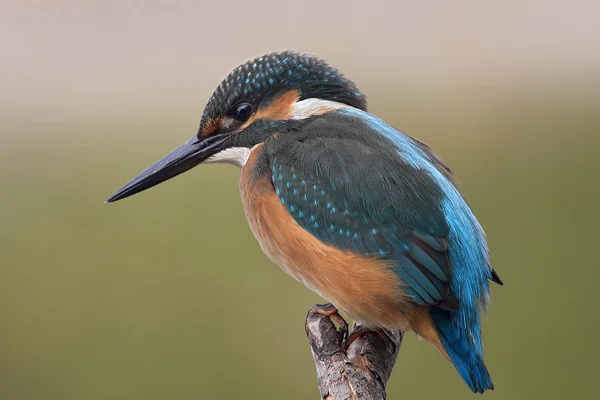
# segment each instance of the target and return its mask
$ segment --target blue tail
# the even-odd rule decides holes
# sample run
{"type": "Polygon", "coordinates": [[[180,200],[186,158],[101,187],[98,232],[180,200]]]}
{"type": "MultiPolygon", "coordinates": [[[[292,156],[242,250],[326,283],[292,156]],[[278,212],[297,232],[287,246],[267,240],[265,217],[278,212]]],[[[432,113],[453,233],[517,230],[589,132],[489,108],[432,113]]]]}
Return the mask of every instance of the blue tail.
{"type": "Polygon", "coordinates": [[[478,349],[473,340],[479,340],[479,338],[470,338],[471,333],[476,334],[475,332],[467,332],[459,327],[457,319],[459,318],[458,313],[436,308],[431,308],[431,317],[438,331],[440,340],[443,346],[458,372],[463,379],[474,393],[482,393],[486,390],[493,390],[494,386],[492,380],[484,363],[482,352],[478,349]]]}

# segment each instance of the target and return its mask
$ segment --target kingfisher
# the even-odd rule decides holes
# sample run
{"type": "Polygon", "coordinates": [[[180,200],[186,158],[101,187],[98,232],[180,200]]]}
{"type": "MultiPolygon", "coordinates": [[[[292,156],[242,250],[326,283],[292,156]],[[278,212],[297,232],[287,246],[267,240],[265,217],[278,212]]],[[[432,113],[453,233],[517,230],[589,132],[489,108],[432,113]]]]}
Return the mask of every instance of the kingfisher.
{"type": "Polygon", "coordinates": [[[240,168],[240,192],[245,214],[252,232],[266,255],[294,278],[333,304],[338,310],[371,329],[412,331],[430,343],[451,361],[472,392],[479,393],[495,388],[484,362],[481,321],[490,300],[490,281],[503,284],[492,266],[484,232],[472,210],[462,195],[452,172],[431,148],[368,112],[366,97],[351,80],[322,59],[295,51],[286,50],[263,55],[237,67],[218,86],[205,107],[197,134],[119,189],[105,202],[114,202],[148,189],[203,163],[229,163],[240,168]]]}

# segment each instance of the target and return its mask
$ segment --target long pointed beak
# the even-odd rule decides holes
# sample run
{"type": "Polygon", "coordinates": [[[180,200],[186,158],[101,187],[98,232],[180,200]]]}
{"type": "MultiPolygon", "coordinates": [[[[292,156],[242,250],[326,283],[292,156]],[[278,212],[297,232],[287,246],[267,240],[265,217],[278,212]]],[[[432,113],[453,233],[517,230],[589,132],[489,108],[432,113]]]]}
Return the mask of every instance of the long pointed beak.
{"type": "Polygon", "coordinates": [[[223,143],[228,136],[223,135],[215,135],[205,139],[199,139],[195,136],[163,158],[158,161],[144,171],[122,187],[106,200],[106,203],[114,202],[136,194],[159,184],[185,172],[196,166],[221,150],[223,143]]]}

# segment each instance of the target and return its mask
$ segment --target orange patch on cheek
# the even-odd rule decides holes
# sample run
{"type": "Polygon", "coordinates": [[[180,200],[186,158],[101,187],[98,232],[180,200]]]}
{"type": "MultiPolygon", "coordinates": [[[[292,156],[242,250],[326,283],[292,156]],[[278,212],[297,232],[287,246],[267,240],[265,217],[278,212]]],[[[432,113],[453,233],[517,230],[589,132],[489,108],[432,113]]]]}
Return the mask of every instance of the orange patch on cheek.
{"type": "Polygon", "coordinates": [[[299,92],[295,90],[291,90],[280,95],[275,99],[266,107],[256,113],[256,118],[266,118],[274,120],[283,120],[291,117],[294,103],[296,102],[299,97],[299,92]]]}
{"type": "Polygon", "coordinates": [[[292,116],[293,106],[299,98],[299,92],[296,90],[291,90],[286,92],[285,92],[280,95],[264,108],[260,109],[242,126],[240,130],[244,129],[255,121],[260,119],[283,120],[290,118],[292,116]]]}

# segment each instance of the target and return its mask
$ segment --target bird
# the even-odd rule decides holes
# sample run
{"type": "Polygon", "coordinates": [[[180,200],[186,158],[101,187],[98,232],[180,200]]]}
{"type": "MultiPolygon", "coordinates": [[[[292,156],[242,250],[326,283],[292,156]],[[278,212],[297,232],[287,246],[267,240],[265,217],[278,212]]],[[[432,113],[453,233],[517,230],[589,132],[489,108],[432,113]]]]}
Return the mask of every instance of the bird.
{"type": "Polygon", "coordinates": [[[322,58],[292,50],[281,50],[257,57],[235,68],[217,87],[205,106],[197,134],[124,185],[105,202],[110,203],[136,194],[181,174],[200,164],[227,163],[240,168],[240,196],[250,229],[268,258],[297,280],[332,304],[338,310],[369,328],[412,331],[430,343],[452,363],[464,381],[475,394],[494,389],[493,381],[484,362],[481,321],[491,297],[490,282],[503,283],[491,265],[486,236],[477,218],[460,191],[455,175],[431,148],[369,112],[366,97],[349,78],[322,58]]]}

